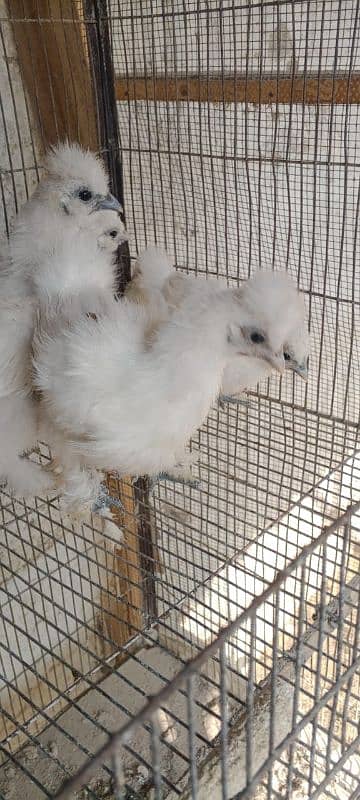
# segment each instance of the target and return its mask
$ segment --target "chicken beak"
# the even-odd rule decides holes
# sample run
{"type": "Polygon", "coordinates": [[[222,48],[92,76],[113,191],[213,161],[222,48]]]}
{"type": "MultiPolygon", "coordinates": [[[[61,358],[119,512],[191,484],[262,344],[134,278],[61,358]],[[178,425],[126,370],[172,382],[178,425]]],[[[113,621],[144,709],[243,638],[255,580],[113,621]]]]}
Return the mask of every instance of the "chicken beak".
{"type": "Polygon", "coordinates": [[[308,379],[308,368],[307,363],[299,364],[295,363],[293,366],[293,370],[305,381],[309,380],[308,379]]]}
{"type": "Polygon", "coordinates": [[[96,206],[96,210],[110,210],[115,211],[119,214],[123,212],[122,206],[117,199],[110,193],[104,197],[100,198],[96,206]]]}
{"type": "Polygon", "coordinates": [[[265,356],[265,360],[277,371],[281,374],[285,371],[285,364],[284,357],[282,352],[276,353],[270,352],[269,355],[265,356]]]}

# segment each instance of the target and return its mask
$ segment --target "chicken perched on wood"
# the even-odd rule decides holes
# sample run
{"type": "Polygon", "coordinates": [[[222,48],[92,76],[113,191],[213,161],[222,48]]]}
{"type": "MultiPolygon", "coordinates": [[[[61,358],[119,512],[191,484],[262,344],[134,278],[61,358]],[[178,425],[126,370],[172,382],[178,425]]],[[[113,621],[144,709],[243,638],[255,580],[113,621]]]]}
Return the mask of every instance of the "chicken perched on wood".
{"type": "MultiPolygon", "coordinates": [[[[55,148],[47,158],[45,176],[31,198],[18,215],[0,267],[0,435],[2,444],[0,452],[0,482],[7,482],[8,488],[19,495],[33,495],[45,492],[51,487],[50,476],[36,464],[21,457],[23,453],[33,447],[37,440],[37,407],[32,396],[30,369],[31,365],[31,345],[39,303],[49,305],[52,298],[66,294],[68,298],[75,287],[77,292],[88,292],[89,273],[79,275],[58,271],[55,252],[61,240],[74,239],[85,230],[97,248],[97,237],[105,235],[107,241],[113,231],[117,244],[125,237],[123,225],[119,217],[121,206],[109,192],[107,175],[101,162],[92,154],[75,145],[63,144],[55,148]]],[[[93,289],[101,291],[104,284],[104,276],[99,268],[91,274],[93,289]]],[[[112,266],[113,254],[108,259],[112,266]]]]}
{"type": "MultiPolygon", "coordinates": [[[[296,285],[287,273],[266,271],[256,273],[247,283],[248,291],[262,298],[262,305],[270,325],[276,321],[278,335],[282,340],[286,369],[294,371],[306,380],[308,373],[309,339],[306,318],[304,300],[296,285]]],[[[155,319],[155,308],[159,308],[158,325],[190,296],[199,298],[205,294],[209,297],[218,290],[219,282],[213,279],[210,280],[174,271],[169,260],[159,248],[151,247],[144,252],[139,260],[139,265],[127,290],[128,299],[150,305],[155,319]]],[[[236,355],[224,368],[220,393],[221,398],[229,402],[238,402],[243,393],[256,386],[258,382],[270,376],[273,368],[262,359],[254,357],[240,357],[236,355]]]]}
{"type": "Polygon", "coordinates": [[[282,372],[284,365],[282,344],[277,335],[276,319],[272,325],[261,295],[244,285],[241,289],[218,289],[209,297],[188,296],[167,322],[162,323],[150,348],[144,345],[144,333],[150,321],[146,307],[125,300],[113,304],[112,310],[96,320],[88,318],[37,339],[34,365],[36,386],[42,395],[47,414],[63,442],[60,458],[65,468],[65,498],[72,507],[90,504],[98,494],[100,478],[96,476],[95,469],[115,469],[121,474],[157,474],[162,471],[173,472],[186,461],[185,447],[190,437],[202,423],[219,391],[224,367],[233,355],[255,356],[282,372]]]}

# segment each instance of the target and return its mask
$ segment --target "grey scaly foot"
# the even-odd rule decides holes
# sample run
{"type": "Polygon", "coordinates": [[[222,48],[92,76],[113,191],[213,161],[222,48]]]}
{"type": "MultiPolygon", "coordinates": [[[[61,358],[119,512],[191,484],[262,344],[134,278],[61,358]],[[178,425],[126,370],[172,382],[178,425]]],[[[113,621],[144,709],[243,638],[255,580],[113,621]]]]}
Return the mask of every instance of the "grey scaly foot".
{"type": "Polygon", "coordinates": [[[155,476],[153,476],[150,480],[149,492],[153,492],[156,486],[160,482],[165,481],[169,481],[173,483],[178,483],[184,486],[187,486],[194,489],[200,489],[201,485],[200,480],[182,478],[178,476],[173,475],[165,471],[161,471],[155,476]]]}
{"type": "Polygon", "coordinates": [[[245,395],[244,397],[233,395],[222,395],[224,394],[218,396],[218,404],[221,409],[225,410],[226,403],[227,404],[240,405],[244,405],[248,407],[252,405],[251,399],[245,395]]]}
{"type": "Polygon", "coordinates": [[[109,494],[107,487],[103,484],[101,484],[99,494],[92,508],[92,513],[97,514],[101,516],[106,516],[107,512],[112,508],[110,507],[115,507],[121,510],[124,510],[124,507],[121,501],[109,494]]]}

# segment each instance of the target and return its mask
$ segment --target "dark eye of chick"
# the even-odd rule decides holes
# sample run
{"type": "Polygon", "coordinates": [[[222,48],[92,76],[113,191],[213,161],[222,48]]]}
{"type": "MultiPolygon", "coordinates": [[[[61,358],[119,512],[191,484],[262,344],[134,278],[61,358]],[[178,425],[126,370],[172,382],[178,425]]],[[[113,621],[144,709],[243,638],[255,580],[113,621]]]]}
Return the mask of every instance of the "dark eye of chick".
{"type": "Polygon", "coordinates": [[[284,357],[285,361],[290,361],[291,359],[291,357],[289,353],[285,351],[284,352],[284,357]]]}
{"type": "Polygon", "coordinates": [[[255,331],[251,334],[250,338],[253,343],[258,344],[263,343],[265,342],[265,338],[264,335],[256,331],[255,331]]]}
{"type": "Polygon", "coordinates": [[[78,195],[80,199],[84,202],[88,202],[92,197],[92,192],[88,189],[85,188],[80,190],[78,195]]]}
{"type": "Polygon", "coordinates": [[[117,232],[118,234],[117,230],[114,229],[114,230],[109,231],[109,236],[114,239],[117,237],[117,232]]]}

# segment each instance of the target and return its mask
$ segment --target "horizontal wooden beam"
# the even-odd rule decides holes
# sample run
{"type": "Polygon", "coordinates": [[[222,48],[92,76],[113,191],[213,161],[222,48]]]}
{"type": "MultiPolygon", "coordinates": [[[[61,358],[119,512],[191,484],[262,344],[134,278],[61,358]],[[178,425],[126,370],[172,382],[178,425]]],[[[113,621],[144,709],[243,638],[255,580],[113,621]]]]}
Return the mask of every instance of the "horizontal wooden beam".
{"type": "Polygon", "coordinates": [[[181,102],[237,103],[242,102],[265,105],[278,103],[283,104],[295,103],[308,105],[329,104],[360,104],[360,72],[349,76],[339,76],[323,75],[319,77],[302,75],[291,78],[279,78],[267,77],[246,79],[242,76],[227,76],[223,78],[212,77],[208,79],[195,77],[136,78],[116,77],[116,99],[120,101],[139,100],[181,102]]]}

